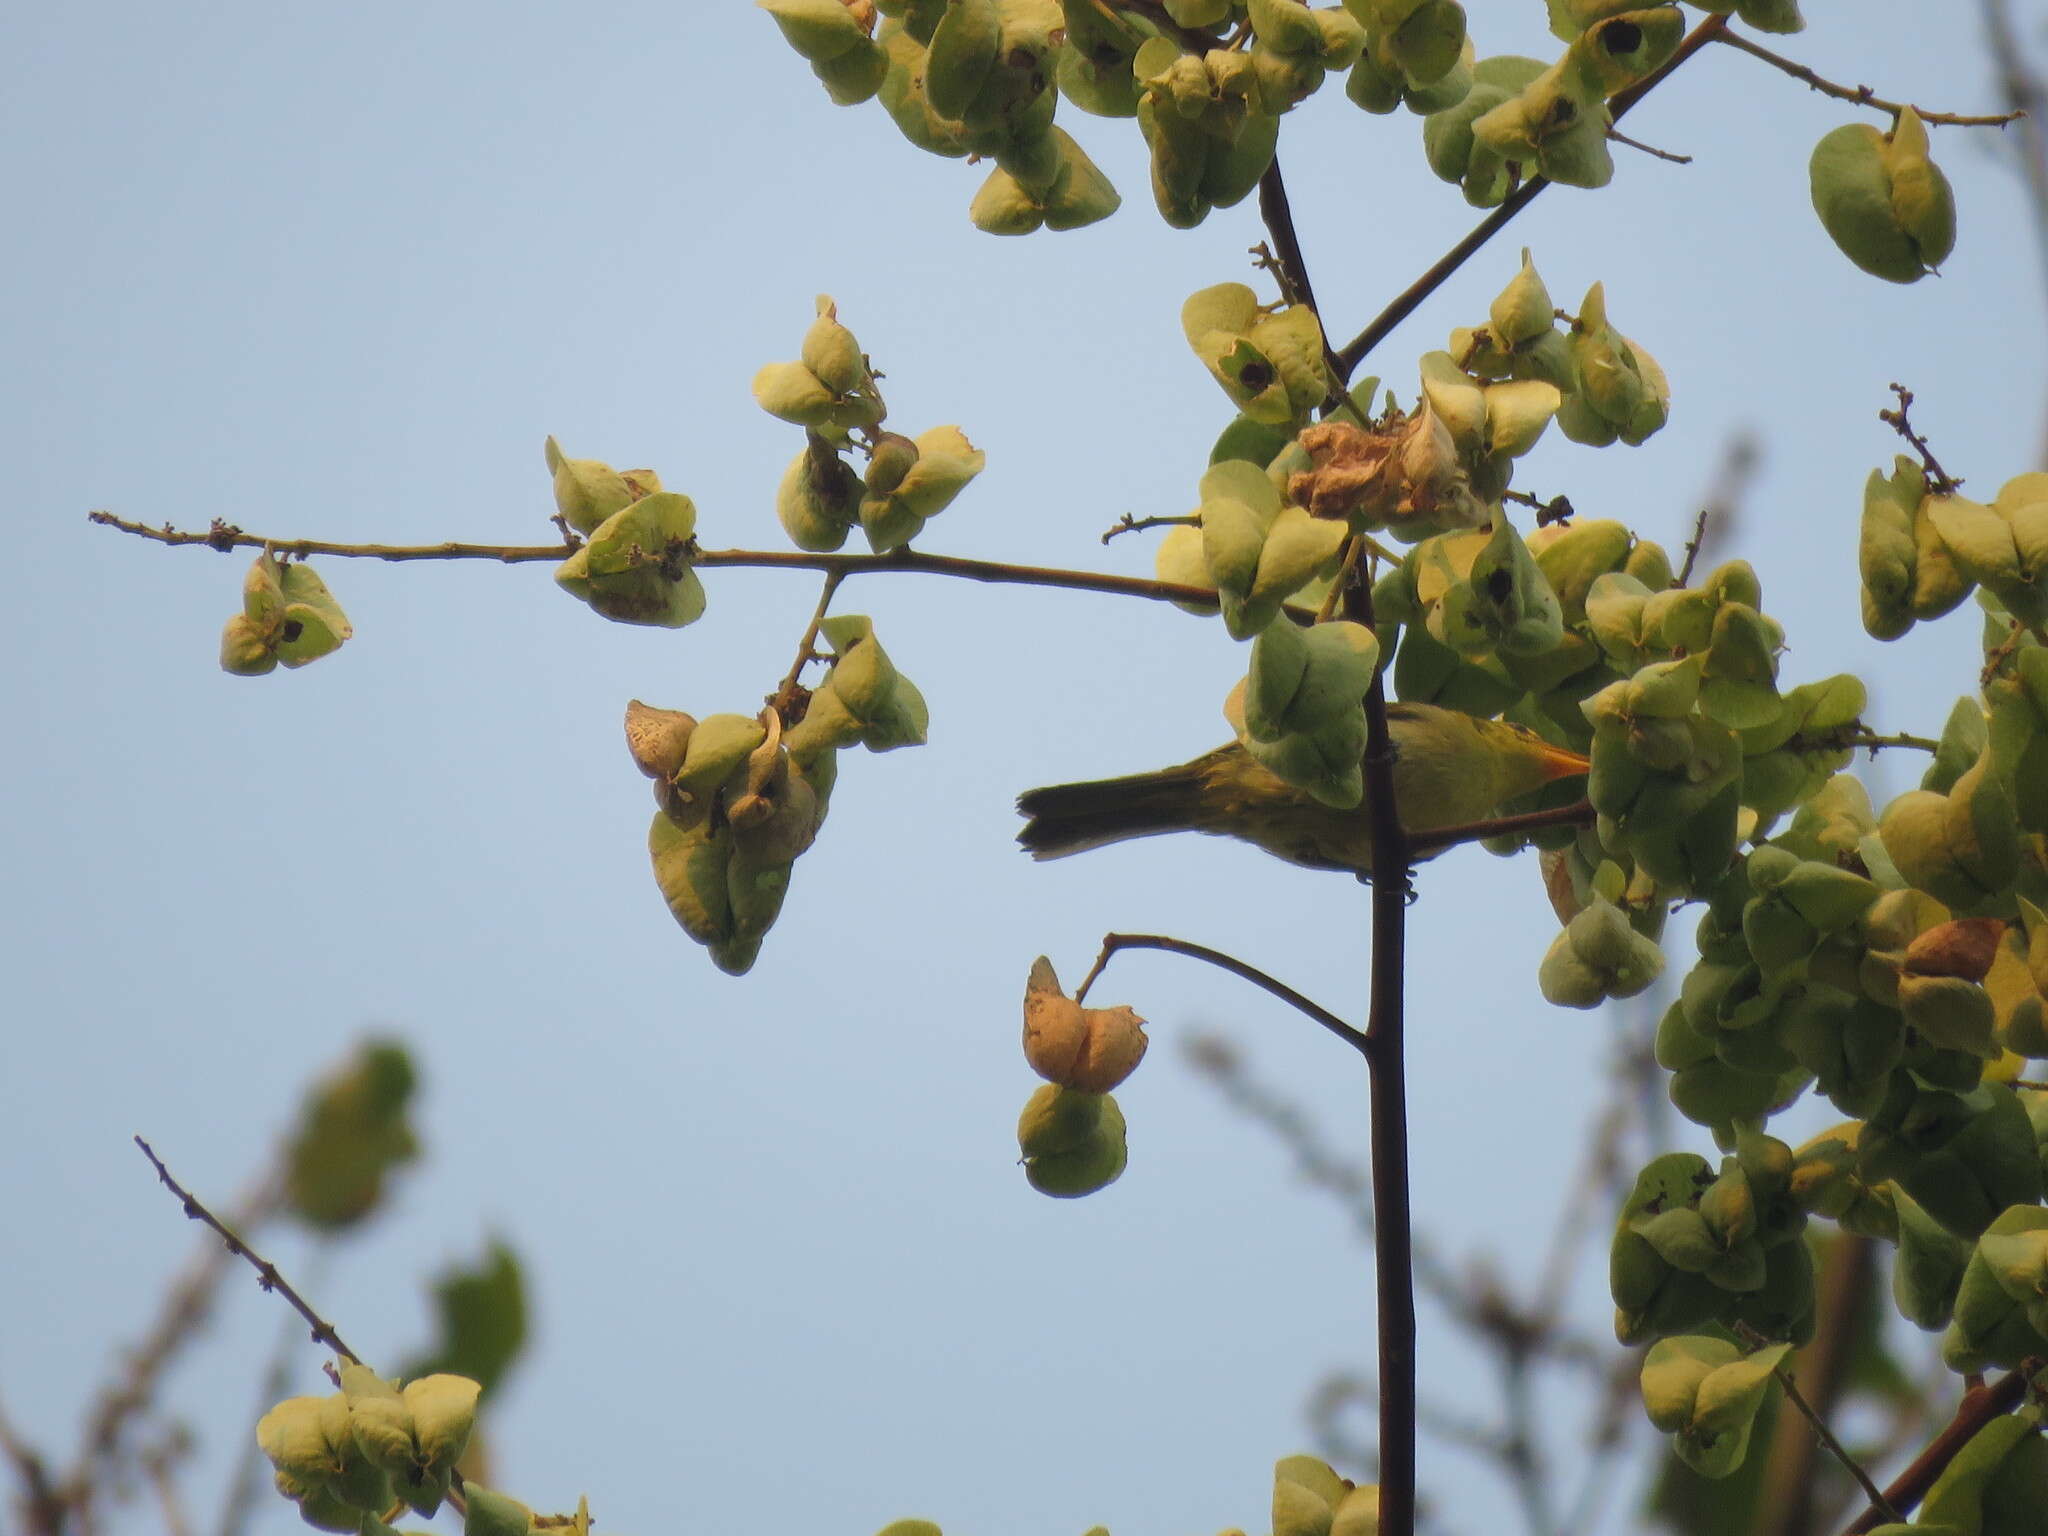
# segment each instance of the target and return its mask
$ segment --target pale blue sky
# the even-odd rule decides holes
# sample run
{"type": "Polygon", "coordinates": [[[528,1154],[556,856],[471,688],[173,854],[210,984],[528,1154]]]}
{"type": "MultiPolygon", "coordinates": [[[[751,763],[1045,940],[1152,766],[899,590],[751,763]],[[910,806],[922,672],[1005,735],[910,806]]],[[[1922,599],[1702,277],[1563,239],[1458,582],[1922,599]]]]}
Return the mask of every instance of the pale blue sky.
{"type": "MultiPolygon", "coordinates": [[[[2,614],[11,814],[0,821],[12,1021],[0,1051],[0,1175],[10,1226],[0,1295],[0,1399],[18,1426],[63,1452],[92,1388],[193,1240],[127,1140],[142,1131],[200,1193],[224,1197],[263,1155],[308,1078],[369,1027],[400,1030],[422,1059],[429,1158],[367,1238],[323,1270],[315,1297],[366,1355],[393,1363],[424,1336],[423,1276],[501,1232],[532,1263],[539,1338],[491,1422],[510,1492],[629,1531],[750,1529],[859,1536],[914,1512],[961,1536],[1263,1529],[1271,1459],[1307,1444],[1302,1397],[1323,1370],[1370,1363],[1371,1268],[1337,1214],[1177,1059],[1191,1028],[1224,1029],[1355,1151],[1365,1144],[1361,1072],[1342,1047],[1225,976],[1157,955],[1119,959],[1095,999],[1136,1005],[1159,1043],[1126,1092],[1131,1170],[1097,1200],[1048,1202],[1014,1168],[1013,1119],[1033,1084],[1016,1045],[1024,973],[1041,951],[1074,983],[1108,928],[1167,932],[1233,949],[1342,1011],[1362,1010],[1366,901],[1357,887],[1209,840],[1161,840],[1035,867],[1012,848],[1018,789],[1184,758],[1224,737],[1219,703],[1245,661],[1217,624],[1114,598],[880,577],[843,589],[932,704],[928,748],[846,761],[830,819],[752,976],[729,980],[672,926],[644,867],[649,800],[617,727],[627,697],[702,713],[751,707],[783,671],[816,591],[811,576],[708,572],[709,615],[681,634],[608,626],[552,588],[544,567],[323,565],[358,638],[305,672],[241,681],[214,664],[246,558],[167,550],[87,527],[84,511],[342,540],[536,542],[549,536],[541,440],[661,474],[697,500],[706,544],[783,547],[770,498],[801,437],[750,403],[755,368],[791,355],[822,291],[886,371],[893,426],[963,425],[989,469],[919,542],[933,551],[1147,573],[1144,539],[1096,542],[1118,515],[1184,512],[1227,405],[1180,340],[1184,295],[1247,274],[1251,203],[1176,233],[1152,212],[1134,124],[1060,115],[1127,195],[1105,226],[1008,242],[977,234],[964,216],[981,172],[911,150],[876,108],[835,109],[754,7],[232,4],[196,8],[79,3],[1,18],[0,170],[14,217],[0,259],[0,426],[12,471],[16,594],[2,614]]],[[[1879,648],[1855,624],[1858,488],[1895,445],[1874,418],[1892,378],[1913,385],[1944,462],[1983,492],[2036,461],[2042,425],[2040,281],[2016,182],[1957,129],[1935,139],[1962,202],[1962,238],[1942,277],[1903,291],[1852,270],[1807,209],[1806,151],[1849,112],[1727,50],[1711,49],[1627,123],[1690,167],[1624,153],[1607,192],[1553,191],[1395,335],[1372,366],[1411,393],[1414,356],[1482,314],[1528,244],[1560,304],[1604,278],[1612,315],[1672,376],[1673,426],[1639,451],[1542,443],[1521,482],[1678,545],[1729,434],[1757,430],[1767,455],[1740,538],[1789,634],[1786,681],[1863,670],[1880,728],[1932,730],[1972,673],[1968,614],[1879,648]]],[[[1546,1008],[1533,977],[1553,926],[1533,872],[1468,849],[1429,868],[1413,918],[1417,1198],[1423,1227],[1452,1256],[1488,1248],[1512,1277],[1535,1263],[1594,1098],[1609,1021],[1546,1008]]],[[[1414,119],[1366,117],[1332,90],[1286,122],[1280,150],[1330,329],[1347,336],[1476,217],[1422,166],[1414,119]]],[[[1951,110],[1992,101],[1973,9],[1884,1],[1816,13],[1789,51],[1834,75],[1951,110]]],[[[192,1486],[206,1522],[280,1317],[241,1282],[172,1394],[207,1442],[192,1486]]],[[[1491,1476],[1428,1446],[1423,1484],[1458,1530],[1496,1529],[1512,1512],[1491,1476]]],[[[1434,1399],[1486,1413],[1489,1380],[1432,1319],[1422,1373],[1434,1399]]],[[[1536,0],[1471,5],[1481,51],[1553,52],[1536,0]]],[[[1605,1329],[1602,1262],[1581,1276],[1584,1317],[1605,1329]]]]}

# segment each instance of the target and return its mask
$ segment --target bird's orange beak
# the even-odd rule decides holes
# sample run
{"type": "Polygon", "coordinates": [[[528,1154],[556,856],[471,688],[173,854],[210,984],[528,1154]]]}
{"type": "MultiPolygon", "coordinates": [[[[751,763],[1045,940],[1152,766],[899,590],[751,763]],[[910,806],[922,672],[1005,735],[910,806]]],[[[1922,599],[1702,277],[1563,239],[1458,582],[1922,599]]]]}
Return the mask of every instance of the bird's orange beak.
{"type": "Polygon", "coordinates": [[[1590,767],[1590,760],[1583,755],[1546,742],[1539,756],[1539,761],[1545,769],[1544,778],[1545,782],[1587,773],[1590,767]]]}

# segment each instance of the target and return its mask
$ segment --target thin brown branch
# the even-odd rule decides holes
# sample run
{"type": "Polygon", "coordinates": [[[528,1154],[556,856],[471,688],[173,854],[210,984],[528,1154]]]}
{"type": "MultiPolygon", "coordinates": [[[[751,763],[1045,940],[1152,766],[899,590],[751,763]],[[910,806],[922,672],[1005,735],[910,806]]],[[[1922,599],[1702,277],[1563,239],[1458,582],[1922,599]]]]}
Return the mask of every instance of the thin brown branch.
{"type": "Polygon", "coordinates": [[[1364,1035],[1346,1021],[1268,974],[1228,954],[1187,941],[1159,935],[1114,933],[1105,935],[1099,956],[1075,993],[1075,1001],[1081,1001],[1114,954],[1127,949],[1159,950],[1207,962],[1251,982],[1356,1048],[1362,1048],[1364,1035]]]}
{"type": "MultiPolygon", "coordinates": [[[[814,570],[846,576],[891,572],[935,574],[984,583],[1034,586],[1087,591],[1214,608],[1218,601],[1212,588],[1077,570],[1019,565],[899,549],[888,554],[840,554],[734,549],[698,551],[689,562],[695,568],[742,568],[814,570]]],[[[88,513],[89,521],[168,545],[200,545],[220,550],[269,548],[283,557],[323,556],[388,560],[490,559],[508,563],[561,560],[570,552],[561,547],[491,546],[448,543],[418,546],[354,545],[315,540],[280,540],[221,525],[222,533],[189,533],[137,524],[104,512],[88,513]]],[[[1297,622],[1312,622],[1311,611],[1290,605],[1285,611],[1297,622]]]]}
{"type": "MultiPolygon", "coordinates": [[[[1515,190],[1506,200],[1390,303],[1363,331],[1336,351],[1340,379],[1348,381],[1361,361],[1427,298],[1551,184],[1539,175],[1515,190]]],[[[1729,19],[1724,15],[1709,15],[1692,30],[1663,66],[1610,101],[1610,122],[1618,121],[1639,101],[1710,42],[1726,33],[1729,19]]]]}
{"type": "Polygon", "coordinates": [[[1914,430],[1909,420],[1910,408],[1915,399],[1914,392],[1893,381],[1888,387],[1898,400],[1897,410],[1880,410],[1877,418],[1891,427],[1908,442],[1920,459],[1930,489],[1937,494],[1950,494],[1960,490],[1965,481],[1948,475],[1933,455],[1926,439],[1914,430]]]}
{"type": "Polygon", "coordinates": [[[1594,824],[1597,815],[1589,802],[1581,801],[1572,804],[1418,832],[1409,836],[1411,852],[1418,857],[1456,844],[1560,826],[1585,826],[1594,824]]]}
{"type": "MultiPolygon", "coordinates": [[[[1866,730],[1850,730],[1840,733],[1840,745],[1867,749],[1874,755],[1878,750],[1888,747],[1908,748],[1932,753],[1939,751],[1941,743],[1937,740],[1902,732],[1883,736],[1866,730]]],[[[1793,742],[1799,742],[1803,738],[1795,737],[1793,742]]]]}
{"type": "Polygon", "coordinates": [[[1115,538],[1126,533],[1168,526],[1201,526],[1200,514],[1165,515],[1136,518],[1129,514],[1123,514],[1118,522],[1101,535],[1101,543],[1107,545],[1115,538]]]}
{"type": "Polygon", "coordinates": [[[1697,514],[1692,534],[1684,547],[1681,567],[1672,580],[1673,589],[1685,588],[1689,584],[1700,550],[1705,542],[1709,519],[1709,508],[1703,506],[1697,514]]]}
{"type": "Polygon", "coordinates": [[[1670,163],[1685,165],[1693,163],[1693,156],[1664,150],[1624,134],[1610,127],[1605,134],[1608,140],[1670,163]]]}
{"type": "MultiPolygon", "coordinates": [[[[1717,37],[1718,41],[1767,63],[1822,94],[1896,116],[1908,108],[1909,104],[1891,101],[1877,96],[1869,86],[1844,86],[1827,80],[1809,68],[1763,47],[1740,33],[1726,30],[1717,37]]],[[[1968,115],[1927,111],[1913,105],[1912,110],[1926,123],[1933,125],[2001,127],[2025,115],[2018,111],[1988,115],[1968,115]]]]}
{"type": "Polygon", "coordinates": [[[544,561],[560,562],[575,552],[576,545],[518,546],[483,545],[453,542],[423,545],[345,544],[313,539],[281,540],[251,533],[217,518],[207,532],[178,531],[169,525],[154,528],[101,510],[87,513],[89,522],[172,546],[200,545],[224,553],[239,549],[269,549],[281,557],[302,559],[314,555],[342,558],[371,558],[391,562],[427,560],[492,560],[510,564],[544,561]]]}
{"type": "Polygon", "coordinates": [[[256,1253],[175,1180],[164,1163],[140,1135],[132,1138],[153,1166],[160,1180],[180,1201],[186,1218],[200,1221],[212,1229],[232,1255],[246,1259],[256,1271],[261,1288],[281,1295],[310,1326],[312,1341],[323,1344],[350,1363],[361,1364],[360,1358],[346,1346],[332,1326],[323,1320],[284,1278],[276,1266],[256,1253]]]}
{"type": "Polygon", "coordinates": [[[815,648],[822,623],[828,612],[834,595],[845,576],[845,572],[834,570],[826,573],[818,601],[797,646],[795,657],[787,673],[766,701],[785,722],[789,720],[796,701],[800,677],[805,666],[817,658],[815,648]]]}
{"type": "Polygon", "coordinates": [[[19,1490],[16,1506],[21,1516],[26,1536],[62,1536],[69,1506],[40,1453],[15,1432],[4,1411],[0,1411],[0,1452],[13,1467],[19,1490]]]}
{"type": "Polygon", "coordinates": [[[1953,1417],[1911,1464],[1882,1491],[1890,1511],[1872,1504],[1847,1527],[1842,1536],[1863,1536],[1881,1524],[1897,1520],[1914,1509],[1953,1459],[1986,1424],[2016,1409],[2025,1397],[2028,1373],[2020,1368],[1987,1386],[1981,1385],[1966,1391],[1953,1417]]]}
{"type": "MultiPolygon", "coordinates": [[[[1867,1306],[1874,1300],[1876,1249],[1874,1239],[1844,1231],[1829,1243],[1818,1283],[1816,1336],[1799,1351],[1790,1380],[1797,1394],[1793,1403],[1818,1430],[1809,1434],[1792,1414],[1779,1414],[1764,1470],[1763,1490],[1756,1503],[1760,1523],[1751,1536],[1810,1536],[1817,1528],[1814,1467],[1817,1450],[1825,1443],[1820,1435],[1846,1388],[1867,1306]]],[[[1859,1466],[1850,1465],[1867,1497],[1883,1498],[1859,1466]]]]}
{"type": "MultiPolygon", "coordinates": [[[[1903,1523],[1903,1517],[1891,1504],[1884,1493],[1833,1433],[1822,1415],[1801,1392],[1793,1372],[1780,1365],[1772,1371],[1787,1400],[1809,1426],[1815,1439],[1841,1464],[1863,1491],[1873,1510],[1889,1523],[1903,1523]]],[[[1762,1334],[1744,1324],[1738,1323],[1735,1330],[1752,1350],[1768,1343],[1762,1334]]]]}

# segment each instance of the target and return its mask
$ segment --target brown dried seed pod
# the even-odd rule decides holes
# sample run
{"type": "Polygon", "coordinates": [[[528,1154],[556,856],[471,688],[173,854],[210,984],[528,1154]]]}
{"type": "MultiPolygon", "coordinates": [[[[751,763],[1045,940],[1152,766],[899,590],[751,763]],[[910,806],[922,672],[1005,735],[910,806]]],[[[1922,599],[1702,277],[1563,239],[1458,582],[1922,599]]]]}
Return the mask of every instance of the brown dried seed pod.
{"type": "Polygon", "coordinates": [[[1981,981],[1991,968],[2006,925],[2002,920],[1990,918],[1965,918],[1942,923],[1919,934],[1907,948],[1903,969],[1916,975],[1956,977],[1973,982],[1981,981]]]}
{"type": "Polygon", "coordinates": [[[1025,1001],[1023,1038],[1024,1054],[1032,1069],[1049,1082],[1088,1093],[1107,1093],[1125,1080],[1137,1066],[1150,1043],[1142,1030],[1143,1020],[1127,1006],[1098,1009],[1085,1008],[1063,993],[1048,959],[1040,956],[1031,969],[1025,1001]]]}

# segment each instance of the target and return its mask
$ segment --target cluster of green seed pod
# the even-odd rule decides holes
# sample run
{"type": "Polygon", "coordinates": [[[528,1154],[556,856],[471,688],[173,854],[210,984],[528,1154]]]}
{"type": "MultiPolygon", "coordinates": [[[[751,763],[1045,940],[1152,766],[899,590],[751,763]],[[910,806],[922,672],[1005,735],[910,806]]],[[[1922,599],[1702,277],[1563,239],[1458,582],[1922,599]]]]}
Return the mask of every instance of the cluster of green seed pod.
{"type": "Polygon", "coordinates": [[[1371,112],[1387,113],[1402,105],[1421,116],[1457,105],[1471,88],[1474,52],[1468,37],[1465,10],[1454,0],[1346,0],[1346,8],[1364,27],[1366,43],[1348,78],[1346,94],[1354,103],[1371,112]]]}
{"type": "Polygon", "coordinates": [[[401,1506],[430,1518],[448,1495],[451,1478],[473,1430],[480,1388],[475,1381],[455,1375],[430,1375],[401,1386],[351,1362],[340,1367],[341,1390],[325,1397],[292,1397],[272,1408],[257,1424],[256,1440],[273,1465],[277,1489],[297,1504],[304,1520],[319,1529],[376,1535],[386,1529],[382,1521],[401,1506]]]}
{"type": "Polygon", "coordinates": [[[795,860],[811,846],[824,819],[836,776],[836,751],[859,743],[877,752],[924,742],[928,718],[922,694],[892,664],[864,615],[836,615],[821,621],[820,631],[835,648],[832,666],[792,726],[772,707],[755,717],[721,713],[698,720],[686,713],[630,702],[625,720],[628,745],[637,766],[653,781],[658,808],[650,828],[649,847],[656,880],[676,920],[728,975],[746,973],[782,906],[795,860]]]}
{"type": "Polygon", "coordinates": [[[1637,1344],[1685,1333],[1712,1322],[1746,1327],[1767,1340],[1802,1343],[1813,1334],[1814,1262],[1802,1236],[1809,1215],[1798,1199],[1797,1158],[1786,1144],[1760,1131],[1743,1131],[1718,1170],[1696,1153],[1668,1153],[1643,1168],[1620,1213],[1610,1252],[1610,1284],[1616,1305],[1615,1332],[1622,1343],[1637,1344]]]}
{"type": "Polygon", "coordinates": [[[1363,702],[1378,664],[1378,642],[1367,626],[1345,621],[1325,622],[1303,629],[1284,617],[1274,619],[1253,642],[1249,673],[1226,700],[1225,714],[1246,751],[1269,769],[1332,807],[1343,809],[1359,805],[1364,795],[1362,760],[1367,738],[1363,702]]]}
{"type": "Polygon", "coordinates": [[[1930,158],[1926,126],[1910,106],[1901,111],[1890,134],[1862,122],[1843,125],[1823,137],[1812,152],[1809,169],[1813,205],[1831,239],[1861,269],[1896,283],[1912,283],[1940,266],[1954,248],[1956,215],[1952,191],[1943,172],[1930,158]]]}
{"type": "Polygon", "coordinates": [[[797,547],[814,552],[836,552],[858,525],[877,554],[907,545],[933,516],[946,508],[985,465],[985,457],[955,425],[938,426],[912,438],[883,428],[887,412],[870,363],[851,331],[839,322],[832,299],[821,295],[798,361],[766,365],[757,375],[752,388],[757,402],[774,417],[806,428],[806,445],[786,470],[775,497],[778,519],[797,547]],[[866,456],[866,473],[857,472],[844,456],[857,446],[866,456]]]}
{"type": "Polygon", "coordinates": [[[573,554],[555,569],[556,584],[603,616],[617,622],[671,628],[682,628],[702,615],[707,598],[692,564],[697,509],[688,496],[662,490],[659,478],[651,469],[619,471],[603,461],[569,458],[551,436],[544,446],[561,523],[585,537],[573,554]]]}
{"type": "Polygon", "coordinates": [[[2029,626],[2048,622],[2048,475],[2030,471],[2008,480],[1988,506],[1931,486],[1921,466],[1900,455],[1890,476],[1873,470],[1865,486],[1859,560],[1865,629],[1878,639],[1894,639],[1907,632],[1916,621],[1943,616],[1979,587],[2007,616],[2029,626]]]}
{"type": "Polygon", "coordinates": [[[1148,1049],[1142,1021],[1130,1007],[1088,1008],[1064,994],[1049,959],[1038,957],[1028,977],[1024,1006],[1023,1049],[1027,1062],[1045,1082],[1029,1099],[1017,1123],[1020,1155],[1029,1182],[1042,1193],[1065,1199],[1093,1194],[1119,1178],[1127,1164],[1126,1124],[1112,1091],[1134,1071],[1148,1049]]]}
{"type": "Polygon", "coordinates": [[[220,660],[223,671],[242,676],[264,675],[281,665],[296,669],[335,651],[353,634],[352,626],[320,576],[304,563],[279,558],[266,548],[256,559],[245,576],[242,611],[229,619],[222,634],[220,660]]]}
{"type": "MultiPolygon", "coordinates": [[[[1764,1213],[1757,1232],[1788,1231],[1811,1215],[1896,1246],[1892,1296],[1902,1316],[1941,1337],[1947,1366],[1965,1374],[2048,1355],[2048,1093],[2026,1083],[2028,1061],[2048,1058],[2048,768],[2048,647],[2013,624],[1995,597],[1983,698],[1958,701],[1921,782],[1878,812],[1847,775],[1781,789],[1792,819],[1766,842],[1767,814],[1743,825],[1748,851],[1708,886],[1695,964],[1660,1023],[1655,1049],[1676,1106],[1736,1153],[1717,1176],[1684,1153],[1657,1159],[1644,1172],[1617,1228],[1611,1276],[1622,1340],[1662,1340],[1644,1367],[1645,1405],[1693,1465],[1716,1476],[1738,1464],[1748,1395],[1770,1355],[1685,1335],[1711,1324],[1797,1344],[1807,1326],[1787,1301],[1811,1290],[1810,1275],[1773,1275],[1775,1248],[1737,1259],[1719,1185],[1739,1168],[1764,1213]],[[1760,1127],[1811,1089],[1852,1118],[1787,1155],[1760,1127]]],[[[1911,613],[1914,591],[1935,592],[1929,572],[1952,553],[1945,531],[1930,524],[1923,473],[1903,461],[1893,476],[1873,476],[1866,504],[1862,567],[1890,613],[1911,613]]],[[[2009,1453],[2033,1476],[2037,1423],[1995,1423],[1970,1471],[1955,1471],[1944,1505],[1991,1529],[2009,1453]]],[[[1807,700],[1798,733],[1817,737],[1861,708],[1860,691],[1839,680],[1807,700]]],[[[1677,621],[1714,644],[1719,618],[1669,613],[1606,618],[1615,640],[1677,621]]],[[[1761,702],[1755,675],[1715,706],[1738,717],[1761,702]]],[[[1923,617],[1958,600],[1954,590],[1927,601],[1923,617]]],[[[1752,595],[1738,576],[1723,597],[1752,595]]],[[[1638,680],[1662,689],[1668,672],[1638,680]]],[[[1602,755],[1595,740],[1595,803],[1602,755]]]]}

